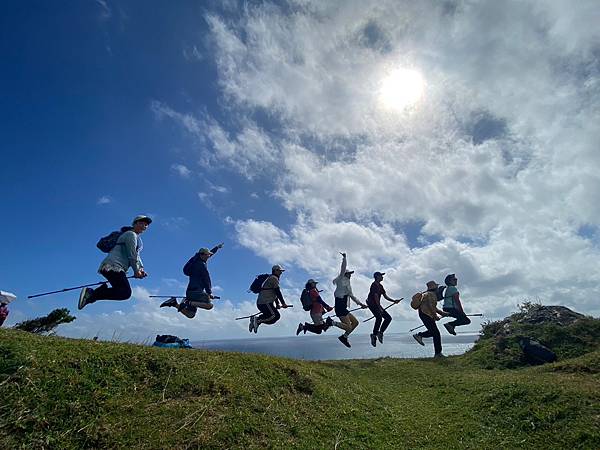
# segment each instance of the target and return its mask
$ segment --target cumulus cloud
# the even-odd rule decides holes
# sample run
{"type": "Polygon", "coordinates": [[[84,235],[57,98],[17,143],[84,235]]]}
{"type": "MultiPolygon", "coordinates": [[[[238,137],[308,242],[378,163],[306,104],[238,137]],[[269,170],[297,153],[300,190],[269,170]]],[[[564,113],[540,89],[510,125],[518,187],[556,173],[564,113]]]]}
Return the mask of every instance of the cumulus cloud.
{"type": "Polygon", "coordinates": [[[286,8],[267,3],[249,5],[236,20],[212,11],[207,16],[223,101],[232,117],[226,125],[207,114],[199,116],[176,111],[158,101],[152,104],[157,117],[173,119],[194,139],[203,159],[234,169],[251,181],[261,175],[275,192],[276,198],[297,220],[284,229],[272,221],[232,220],[240,243],[265,258],[291,264],[329,280],[335,274],[337,251],[348,250],[357,269],[356,286],[364,292],[373,270],[384,269],[389,290],[409,295],[430,278],[441,280],[447,272],[457,272],[468,302],[482,311],[506,312],[525,297],[566,304],[588,313],[600,313],[590,299],[597,298],[600,269],[591,263],[600,257],[598,243],[581,232],[582,227],[600,227],[600,210],[595,206],[600,195],[599,165],[600,117],[600,28],[593,25],[600,19],[596,2],[439,2],[355,1],[342,2],[291,1],[286,8]],[[419,71],[426,83],[420,101],[396,111],[382,106],[379,93],[386,76],[399,67],[419,71]],[[255,118],[267,114],[268,122],[255,118]]]}

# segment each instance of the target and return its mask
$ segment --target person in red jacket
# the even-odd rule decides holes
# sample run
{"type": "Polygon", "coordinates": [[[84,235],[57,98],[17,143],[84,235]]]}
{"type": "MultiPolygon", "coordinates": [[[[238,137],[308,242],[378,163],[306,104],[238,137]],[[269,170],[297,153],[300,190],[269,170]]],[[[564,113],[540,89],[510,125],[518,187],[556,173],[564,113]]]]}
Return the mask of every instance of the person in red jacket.
{"type": "Polygon", "coordinates": [[[310,314],[313,324],[305,322],[304,324],[300,323],[296,331],[296,335],[299,335],[301,331],[305,333],[308,331],[316,334],[320,334],[324,331],[327,331],[328,328],[333,325],[333,320],[329,317],[324,321],[322,313],[332,311],[333,308],[325,303],[322,299],[316,285],[319,283],[313,279],[309,279],[305,285],[305,289],[312,300],[312,304],[310,314]]]}

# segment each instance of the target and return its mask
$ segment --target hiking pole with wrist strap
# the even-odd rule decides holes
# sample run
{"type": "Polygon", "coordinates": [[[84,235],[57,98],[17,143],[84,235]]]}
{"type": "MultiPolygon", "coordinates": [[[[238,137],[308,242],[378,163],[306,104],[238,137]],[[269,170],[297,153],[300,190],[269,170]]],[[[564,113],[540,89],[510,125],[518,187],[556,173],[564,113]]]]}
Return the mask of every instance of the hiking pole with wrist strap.
{"type": "MultiPolygon", "coordinates": [[[[31,295],[27,297],[28,299],[43,296],[70,291],[73,290],[80,289],[86,287],[96,286],[104,284],[109,283],[108,281],[101,281],[103,282],[92,283],[74,287],[66,288],[59,290],[31,295]]],[[[127,279],[136,278],[133,276],[128,276],[127,279]]]]}
{"type": "MultiPolygon", "coordinates": [[[[399,303],[400,301],[404,299],[405,298],[402,298],[397,301],[392,302],[392,303],[383,309],[384,311],[399,303]]],[[[363,323],[373,319],[376,316],[373,316],[365,320],[363,320],[363,323]]]]}
{"type": "MultiPolygon", "coordinates": [[[[367,309],[362,307],[358,307],[353,309],[352,309],[348,311],[350,313],[358,310],[365,309],[367,309]]],[[[340,317],[335,314],[331,315],[329,315],[324,317],[324,318],[333,317],[340,317]]]]}
{"type": "MultiPolygon", "coordinates": [[[[187,298],[184,296],[176,296],[158,295],[150,295],[149,298],[168,298],[183,299],[187,298]]],[[[220,299],[220,297],[218,296],[211,296],[210,299],[220,299]]]]}

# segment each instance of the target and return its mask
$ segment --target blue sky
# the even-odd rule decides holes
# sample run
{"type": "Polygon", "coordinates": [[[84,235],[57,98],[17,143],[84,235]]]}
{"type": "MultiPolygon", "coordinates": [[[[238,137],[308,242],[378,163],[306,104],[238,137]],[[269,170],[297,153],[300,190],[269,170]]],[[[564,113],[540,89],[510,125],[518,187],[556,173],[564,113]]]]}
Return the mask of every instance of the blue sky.
{"type": "MultiPolygon", "coordinates": [[[[202,338],[243,336],[243,324],[231,320],[254,309],[246,290],[253,277],[277,262],[289,266],[283,282],[292,303],[308,275],[322,280],[328,296],[339,261],[337,251],[346,249],[357,272],[355,289],[365,294],[373,270],[388,271],[387,285],[392,295],[408,297],[430,278],[441,280],[447,272],[457,272],[471,308],[497,318],[527,298],[566,305],[596,316],[600,271],[591,264],[598,256],[598,143],[600,43],[595,2],[509,2],[500,8],[488,2],[407,2],[401,9],[396,2],[250,2],[139,2],[94,0],[61,2],[10,2],[4,5],[0,26],[2,89],[0,96],[2,244],[0,288],[17,294],[9,324],[62,306],[75,310],[76,292],[26,301],[29,294],[95,281],[102,254],[94,246],[99,237],[127,223],[139,212],[156,218],[144,238],[143,258],[150,278],[136,283],[132,302],[103,302],[87,308],[61,333],[76,336],[105,335],[138,340],[162,331],[202,338]],[[224,300],[216,309],[193,321],[159,309],[147,294],[182,294],[186,284],[180,267],[200,247],[224,241],[225,249],[209,263],[214,280],[224,300]]],[[[276,327],[263,331],[267,335],[290,334],[304,313],[294,310],[276,327]]],[[[415,323],[414,314],[405,304],[395,312],[395,332],[415,323]]]]}

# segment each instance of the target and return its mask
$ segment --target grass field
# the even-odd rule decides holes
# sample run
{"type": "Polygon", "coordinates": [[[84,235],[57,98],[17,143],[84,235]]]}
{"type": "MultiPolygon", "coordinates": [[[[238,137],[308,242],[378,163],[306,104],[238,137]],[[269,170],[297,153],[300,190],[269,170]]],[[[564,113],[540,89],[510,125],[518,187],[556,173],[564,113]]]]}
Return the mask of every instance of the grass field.
{"type": "Polygon", "coordinates": [[[0,448],[204,448],[225,449],[229,448],[378,449],[423,448],[435,449],[600,448],[600,351],[546,366],[511,370],[486,370],[464,357],[452,357],[442,360],[409,360],[387,359],[326,362],[309,362],[246,354],[151,348],[142,346],[38,336],[12,330],[0,330],[0,448]]]}

